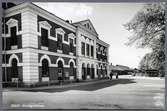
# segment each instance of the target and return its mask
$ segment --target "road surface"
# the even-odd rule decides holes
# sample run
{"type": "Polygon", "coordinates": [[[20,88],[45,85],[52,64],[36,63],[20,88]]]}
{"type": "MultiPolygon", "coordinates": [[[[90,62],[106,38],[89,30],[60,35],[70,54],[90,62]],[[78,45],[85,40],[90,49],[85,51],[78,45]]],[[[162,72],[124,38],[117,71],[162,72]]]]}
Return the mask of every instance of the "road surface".
{"type": "Polygon", "coordinates": [[[84,85],[65,88],[45,89],[37,91],[4,91],[3,94],[3,102],[5,107],[12,108],[26,108],[41,109],[45,108],[52,109],[164,109],[164,99],[165,81],[164,79],[154,78],[135,77],[129,76],[120,76],[119,80],[114,79],[111,81],[108,80],[91,84],[84,85]]]}

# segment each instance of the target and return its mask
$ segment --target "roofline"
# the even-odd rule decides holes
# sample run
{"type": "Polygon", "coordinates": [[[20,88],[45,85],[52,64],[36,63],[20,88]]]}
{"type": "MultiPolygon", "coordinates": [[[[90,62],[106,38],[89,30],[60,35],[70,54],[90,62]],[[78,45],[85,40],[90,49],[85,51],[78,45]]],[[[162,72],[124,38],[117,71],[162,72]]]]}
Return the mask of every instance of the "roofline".
{"type": "Polygon", "coordinates": [[[94,29],[96,34],[98,35],[98,33],[97,33],[95,28],[90,19],[86,19],[81,21],[75,22],[72,24],[80,24],[82,22],[86,21],[90,21],[90,22],[93,27],[93,29],[94,29]]]}
{"type": "Polygon", "coordinates": [[[104,44],[106,45],[104,46],[110,47],[110,44],[109,44],[105,42],[100,39],[97,39],[97,44],[98,42],[104,44]]]}
{"type": "Polygon", "coordinates": [[[34,5],[39,8],[47,12],[61,20],[70,25],[74,27],[76,27],[74,25],[67,22],[65,22],[67,21],[63,19],[52,13],[37,5],[31,2],[29,2],[33,5],[34,5]]]}
{"type": "Polygon", "coordinates": [[[10,13],[14,12],[14,11],[22,9],[26,7],[28,7],[36,9],[38,11],[42,11],[49,15],[50,16],[54,17],[54,19],[56,19],[60,21],[68,27],[73,28],[71,29],[76,30],[76,27],[74,25],[67,22],[63,19],[48,11],[42,8],[31,2],[23,2],[25,3],[21,3],[15,6],[8,9],[5,9],[5,12],[10,13]]]}

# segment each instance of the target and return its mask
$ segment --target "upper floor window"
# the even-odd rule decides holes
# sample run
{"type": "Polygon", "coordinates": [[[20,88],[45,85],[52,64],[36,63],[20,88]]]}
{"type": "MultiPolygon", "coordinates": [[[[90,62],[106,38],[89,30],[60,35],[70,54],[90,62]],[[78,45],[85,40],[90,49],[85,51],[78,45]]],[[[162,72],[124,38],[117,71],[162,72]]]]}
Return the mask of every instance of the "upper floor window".
{"type": "Polygon", "coordinates": [[[17,31],[17,27],[15,26],[10,28],[11,40],[11,45],[17,45],[17,33],[16,35],[17,31]]]}
{"type": "Polygon", "coordinates": [[[63,39],[61,34],[57,34],[57,46],[59,50],[62,50],[63,44],[62,43],[63,39]]]}
{"type": "Polygon", "coordinates": [[[94,48],[95,47],[91,46],[91,57],[95,56],[94,55],[94,48]]]}
{"type": "Polygon", "coordinates": [[[8,33],[5,35],[11,37],[10,42],[11,40],[11,44],[12,46],[11,47],[12,49],[17,47],[17,41],[18,27],[18,20],[11,18],[6,22],[7,27],[8,25],[7,31],[8,29],[8,33]]]}
{"type": "Polygon", "coordinates": [[[107,49],[105,47],[104,52],[105,57],[107,54],[107,49]]]}
{"type": "Polygon", "coordinates": [[[83,41],[81,44],[81,49],[82,55],[85,55],[85,43],[83,41]]]}
{"type": "Polygon", "coordinates": [[[89,44],[86,44],[87,56],[89,56],[89,44]]]}
{"type": "Polygon", "coordinates": [[[103,47],[101,45],[101,54],[103,54],[103,47]]]}
{"type": "Polygon", "coordinates": [[[69,39],[70,41],[69,40],[70,44],[70,52],[73,52],[73,39],[69,39]]]}
{"type": "Polygon", "coordinates": [[[48,30],[43,28],[41,28],[41,40],[42,46],[44,46],[48,47],[48,30]]]}
{"type": "MultiPolygon", "coordinates": [[[[46,21],[40,21],[39,24],[39,28],[40,30],[39,31],[41,35],[41,45],[47,47],[48,47],[48,40],[50,36],[50,29],[53,27],[46,21]]],[[[43,48],[45,47],[40,47],[43,48]]]]}

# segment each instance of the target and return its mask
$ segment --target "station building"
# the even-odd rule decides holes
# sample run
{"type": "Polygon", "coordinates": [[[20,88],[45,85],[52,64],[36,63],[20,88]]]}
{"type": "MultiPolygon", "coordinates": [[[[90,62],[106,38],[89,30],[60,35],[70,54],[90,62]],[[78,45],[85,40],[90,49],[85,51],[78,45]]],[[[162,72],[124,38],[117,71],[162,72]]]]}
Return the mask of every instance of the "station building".
{"type": "Polygon", "coordinates": [[[43,82],[53,81],[57,80],[61,76],[65,80],[74,80],[78,79],[81,80],[101,78],[107,77],[108,73],[109,66],[108,61],[109,55],[108,50],[110,45],[104,42],[105,41],[100,40],[98,35],[90,20],[85,20],[74,23],[71,23],[62,19],[30,2],[20,4],[11,6],[9,9],[4,7],[2,22],[2,31],[3,65],[3,82],[20,82],[26,84],[33,84],[43,82]]]}

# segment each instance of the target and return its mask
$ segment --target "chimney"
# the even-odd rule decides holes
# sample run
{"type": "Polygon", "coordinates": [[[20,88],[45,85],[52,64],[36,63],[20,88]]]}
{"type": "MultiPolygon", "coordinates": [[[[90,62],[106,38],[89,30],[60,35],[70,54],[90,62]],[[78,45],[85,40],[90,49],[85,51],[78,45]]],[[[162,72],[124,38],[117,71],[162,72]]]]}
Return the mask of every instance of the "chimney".
{"type": "Polygon", "coordinates": [[[69,20],[66,20],[67,23],[69,23],[69,20]]]}

